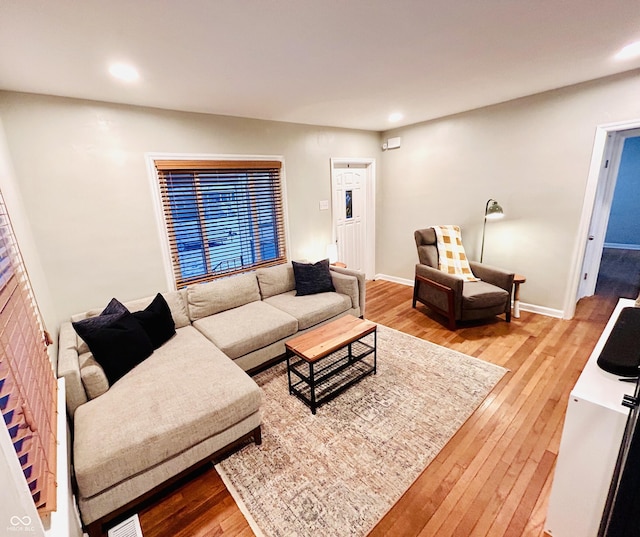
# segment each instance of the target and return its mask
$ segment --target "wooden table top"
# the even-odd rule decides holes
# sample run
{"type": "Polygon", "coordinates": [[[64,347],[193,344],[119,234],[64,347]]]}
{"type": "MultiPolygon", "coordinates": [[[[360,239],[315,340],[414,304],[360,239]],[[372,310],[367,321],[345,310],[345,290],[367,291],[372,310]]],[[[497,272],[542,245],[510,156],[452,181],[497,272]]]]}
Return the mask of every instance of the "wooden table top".
{"type": "Polygon", "coordinates": [[[375,331],[377,327],[376,323],[358,318],[352,315],[347,315],[320,327],[296,337],[286,342],[287,349],[306,361],[315,362],[337,350],[375,331]]]}

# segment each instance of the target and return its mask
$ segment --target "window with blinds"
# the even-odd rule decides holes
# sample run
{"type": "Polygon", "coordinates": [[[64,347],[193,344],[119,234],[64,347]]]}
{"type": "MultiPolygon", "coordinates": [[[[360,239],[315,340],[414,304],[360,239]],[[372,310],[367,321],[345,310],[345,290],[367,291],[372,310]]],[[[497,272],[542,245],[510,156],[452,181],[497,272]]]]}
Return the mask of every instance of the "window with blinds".
{"type": "Polygon", "coordinates": [[[170,248],[175,281],[178,289],[190,284],[213,280],[219,277],[286,262],[286,250],[280,161],[215,160],[211,161],[166,161],[156,160],[155,164],[160,185],[164,217],[170,248]]]}
{"type": "Polygon", "coordinates": [[[54,512],[56,505],[56,449],[57,385],[55,375],[47,351],[47,346],[50,342],[49,335],[45,332],[3,200],[0,195],[0,409],[33,500],[40,513],[54,512]]]}

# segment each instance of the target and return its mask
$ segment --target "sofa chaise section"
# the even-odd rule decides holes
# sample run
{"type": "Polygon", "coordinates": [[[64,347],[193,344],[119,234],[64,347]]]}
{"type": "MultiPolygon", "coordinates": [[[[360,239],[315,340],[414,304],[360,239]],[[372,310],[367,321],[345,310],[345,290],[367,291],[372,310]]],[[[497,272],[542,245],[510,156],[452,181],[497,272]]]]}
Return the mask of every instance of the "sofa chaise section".
{"type": "Polygon", "coordinates": [[[262,393],[254,381],[220,351],[216,349],[193,327],[185,327],[178,330],[174,337],[150,357],[117,382],[103,395],[79,407],[75,414],[74,464],[84,522],[90,523],[161,484],[177,471],[185,470],[235,440],[260,426],[260,408],[262,393]]]}
{"type": "MultiPolygon", "coordinates": [[[[149,357],[110,386],[103,371],[94,359],[87,346],[77,335],[70,322],[62,323],[60,331],[58,374],[67,380],[67,410],[71,420],[73,439],[73,464],[77,497],[83,523],[90,536],[103,535],[104,525],[204,462],[218,459],[249,440],[260,443],[262,391],[251,378],[190,324],[186,302],[186,290],[164,294],[176,326],[176,334],[149,357]]],[[[132,311],[149,305],[152,297],[124,304],[132,311]]],[[[74,316],[73,320],[99,315],[100,309],[74,316]]]]}

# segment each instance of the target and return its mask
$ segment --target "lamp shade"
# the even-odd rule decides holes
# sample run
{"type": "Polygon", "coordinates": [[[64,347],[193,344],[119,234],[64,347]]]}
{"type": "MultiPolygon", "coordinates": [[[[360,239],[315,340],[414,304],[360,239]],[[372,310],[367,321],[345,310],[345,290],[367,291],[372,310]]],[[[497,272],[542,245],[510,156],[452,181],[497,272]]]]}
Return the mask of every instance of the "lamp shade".
{"type": "Polygon", "coordinates": [[[332,263],[332,264],[336,262],[338,258],[338,252],[336,243],[332,243],[326,246],[326,255],[329,259],[330,263],[332,263]]]}
{"type": "Polygon", "coordinates": [[[504,214],[503,209],[496,200],[489,199],[486,206],[485,213],[485,219],[490,219],[490,220],[503,218],[504,214]]]}
{"type": "Polygon", "coordinates": [[[486,204],[485,209],[485,213],[483,221],[482,240],[481,252],[480,257],[480,261],[482,264],[483,260],[485,238],[486,224],[487,220],[496,220],[501,218],[505,215],[502,208],[497,201],[493,199],[489,199],[486,204]]]}

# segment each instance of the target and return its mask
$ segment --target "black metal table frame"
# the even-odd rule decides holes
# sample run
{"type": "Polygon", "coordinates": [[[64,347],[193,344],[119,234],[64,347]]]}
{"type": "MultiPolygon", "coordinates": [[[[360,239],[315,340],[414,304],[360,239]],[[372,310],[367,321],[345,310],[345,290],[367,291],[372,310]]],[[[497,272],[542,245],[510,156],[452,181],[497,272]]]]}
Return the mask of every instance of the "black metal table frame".
{"type": "Polygon", "coordinates": [[[369,375],[377,373],[377,329],[347,344],[330,354],[315,361],[309,361],[299,356],[287,347],[286,352],[289,393],[296,396],[311,408],[312,414],[316,414],[317,407],[333,399],[350,387],[369,375]],[[358,364],[364,364],[368,367],[354,375],[347,377],[345,382],[340,383],[319,399],[316,394],[316,390],[322,383],[335,378],[339,374],[353,368],[358,364]],[[304,375],[297,366],[308,364],[308,375],[304,375]],[[373,345],[366,344],[363,339],[373,334],[373,345]],[[373,353],[373,364],[366,363],[363,359],[373,353]],[[300,388],[300,386],[308,387],[310,394],[308,398],[300,388]],[[354,346],[363,351],[354,355],[354,346]],[[292,374],[299,378],[297,382],[292,382],[292,374]],[[338,353],[342,353],[338,358],[334,357],[338,353]],[[298,361],[291,361],[296,357],[298,361]]]}

